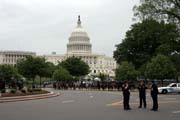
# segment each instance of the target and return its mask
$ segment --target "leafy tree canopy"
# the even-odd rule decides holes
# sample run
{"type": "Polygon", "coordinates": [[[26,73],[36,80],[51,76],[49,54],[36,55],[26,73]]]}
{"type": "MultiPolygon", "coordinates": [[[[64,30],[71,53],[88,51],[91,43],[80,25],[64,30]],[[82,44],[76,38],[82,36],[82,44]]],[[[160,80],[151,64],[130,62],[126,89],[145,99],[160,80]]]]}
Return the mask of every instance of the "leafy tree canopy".
{"type": "Polygon", "coordinates": [[[59,66],[58,69],[55,70],[53,74],[52,78],[57,81],[67,81],[71,79],[72,79],[72,78],[68,71],[64,68],[59,66]]]}
{"type": "Polygon", "coordinates": [[[83,76],[88,74],[90,70],[89,71],[89,67],[88,64],[87,64],[79,58],[75,57],[71,57],[67,58],[64,62],[63,60],[58,66],[61,66],[66,69],[67,69],[72,76],[83,76]]]}
{"type": "Polygon", "coordinates": [[[169,79],[175,78],[176,69],[175,68],[173,64],[170,59],[166,56],[162,55],[157,55],[157,56],[152,58],[151,60],[152,61],[148,63],[146,67],[146,71],[145,72],[148,77],[148,78],[155,79],[161,79],[159,80],[168,79],[171,78],[169,79]]]}
{"type": "Polygon", "coordinates": [[[134,12],[135,16],[137,16],[142,20],[149,18],[152,18],[158,20],[164,20],[168,22],[174,23],[180,27],[180,1],[178,0],[140,0],[140,5],[134,7],[134,12]]]}
{"type": "Polygon", "coordinates": [[[51,78],[56,68],[54,64],[50,62],[46,62],[45,64],[44,75],[42,76],[46,77],[51,78]]]}
{"type": "Polygon", "coordinates": [[[20,76],[17,71],[17,69],[10,65],[0,65],[0,78],[5,80],[6,82],[10,82],[12,78],[16,78],[20,76]]]}
{"type": "Polygon", "coordinates": [[[138,71],[136,71],[134,66],[132,66],[134,65],[127,62],[128,61],[123,61],[116,70],[116,80],[122,81],[127,80],[136,80],[138,75],[138,71]]]}
{"type": "Polygon", "coordinates": [[[119,64],[123,61],[127,61],[132,63],[134,64],[136,69],[138,69],[144,64],[148,62],[152,57],[157,55],[158,54],[163,54],[167,56],[170,56],[180,54],[180,41],[179,32],[175,24],[167,24],[163,22],[158,22],[154,20],[150,19],[143,21],[139,23],[134,24],[129,31],[126,32],[126,36],[124,40],[119,44],[115,46],[117,47],[114,53],[114,57],[119,64]]]}
{"type": "Polygon", "coordinates": [[[45,60],[44,58],[36,57],[28,56],[26,59],[22,59],[17,62],[17,67],[20,74],[21,74],[25,77],[29,78],[34,79],[37,75],[41,77],[44,76],[45,76],[46,64],[45,60]]]}

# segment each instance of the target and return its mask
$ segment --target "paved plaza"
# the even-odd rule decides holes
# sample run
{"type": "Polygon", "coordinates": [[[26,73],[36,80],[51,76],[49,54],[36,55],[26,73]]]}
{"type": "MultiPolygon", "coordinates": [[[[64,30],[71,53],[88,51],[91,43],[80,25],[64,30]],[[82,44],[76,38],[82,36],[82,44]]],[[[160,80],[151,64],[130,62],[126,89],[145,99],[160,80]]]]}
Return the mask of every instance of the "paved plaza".
{"type": "Polygon", "coordinates": [[[159,110],[156,112],[150,110],[152,105],[151,100],[148,92],[147,95],[147,101],[148,105],[146,109],[143,108],[141,109],[138,108],[139,101],[138,100],[138,92],[131,92],[131,98],[130,103],[132,110],[128,111],[123,111],[122,100],[122,92],[94,91],[54,91],[60,93],[60,96],[52,98],[27,101],[23,101],[6,103],[0,103],[0,119],[3,120],[153,120],[151,119],[158,120],[180,120],[180,95],[178,94],[163,95],[159,95],[159,110]]]}

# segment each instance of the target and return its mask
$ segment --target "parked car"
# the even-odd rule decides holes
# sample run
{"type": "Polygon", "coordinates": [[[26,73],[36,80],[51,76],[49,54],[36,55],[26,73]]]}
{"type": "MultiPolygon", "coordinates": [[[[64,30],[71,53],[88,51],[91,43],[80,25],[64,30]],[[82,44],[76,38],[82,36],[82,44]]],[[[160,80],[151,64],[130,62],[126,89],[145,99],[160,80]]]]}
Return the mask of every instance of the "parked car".
{"type": "Polygon", "coordinates": [[[172,83],[167,86],[165,87],[158,87],[158,92],[163,94],[172,93],[179,93],[180,95],[180,83],[172,83]]]}

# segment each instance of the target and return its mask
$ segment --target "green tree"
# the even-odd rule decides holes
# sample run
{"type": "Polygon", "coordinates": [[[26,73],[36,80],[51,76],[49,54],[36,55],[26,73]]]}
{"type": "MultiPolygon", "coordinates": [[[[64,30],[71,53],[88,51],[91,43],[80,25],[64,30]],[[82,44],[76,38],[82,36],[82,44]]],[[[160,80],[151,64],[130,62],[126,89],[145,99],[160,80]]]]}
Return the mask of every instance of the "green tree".
{"type": "Polygon", "coordinates": [[[173,64],[170,59],[166,56],[162,55],[158,55],[154,57],[150,60],[152,61],[147,64],[145,74],[146,74],[148,78],[153,79],[158,79],[162,81],[162,86],[163,84],[163,80],[166,79],[170,79],[175,78],[176,70],[173,64]]]}
{"type": "Polygon", "coordinates": [[[34,79],[36,75],[35,71],[34,70],[34,66],[33,62],[34,58],[30,56],[29,55],[26,59],[22,59],[18,60],[16,67],[17,67],[19,73],[23,75],[25,77],[29,79],[34,79]]]}
{"type": "Polygon", "coordinates": [[[72,79],[72,78],[69,72],[64,68],[59,66],[58,69],[55,70],[52,77],[53,79],[53,80],[66,82],[71,79],[72,79]]]}
{"type": "Polygon", "coordinates": [[[126,32],[126,36],[124,40],[120,44],[116,45],[116,49],[114,52],[114,57],[119,64],[123,61],[127,61],[134,64],[136,69],[139,69],[142,65],[146,63],[154,56],[158,54],[163,54],[167,56],[170,56],[174,54],[180,54],[180,41],[179,32],[177,28],[174,24],[167,24],[162,21],[163,22],[158,22],[154,20],[150,19],[134,24],[129,31],[126,32]]]}
{"type": "Polygon", "coordinates": [[[67,70],[68,70],[71,75],[74,76],[78,77],[81,76],[87,75],[89,72],[90,71],[89,68],[88,64],[87,64],[79,58],[75,57],[71,57],[67,58],[64,62],[63,60],[58,66],[60,65],[61,66],[67,70]]]}
{"type": "Polygon", "coordinates": [[[180,71],[180,54],[173,54],[170,58],[173,63],[174,63],[174,67],[175,67],[177,71],[176,76],[177,81],[179,76],[180,78],[180,73],[179,75],[180,71]]]}
{"type": "Polygon", "coordinates": [[[139,71],[136,71],[134,66],[132,66],[134,65],[127,62],[128,61],[123,61],[118,67],[116,70],[116,80],[122,81],[127,80],[134,81],[132,80],[137,80],[138,72],[139,71]]]}
{"type": "Polygon", "coordinates": [[[51,78],[56,68],[54,64],[50,62],[46,62],[45,65],[46,65],[44,73],[44,77],[51,78]]]}
{"type": "Polygon", "coordinates": [[[0,65],[0,78],[4,80],[5,80],[5,82],[9,84],[10,82],[11,84],[12,79],[14,79],[20,76],[19,73],[18,73],[16,68],[15,68],[11,65],[7,65],[3,64],[5,65],[0,65]]]}
{"type": "Polygon", "coordinates": [[[145,20],[143,19],[152,18],[158,20],[164,20],[170,22],[176,23],[179,27],[180,23],[180,1],[178,0],[141,0],[141,1],[140,5],[134,7],[134,12],[136,17],[137,15],[139,18],[145,20]]]}
{"type": "Polygon", "coordinates": [[[36,75],[39,76],[40,80],[39,78],[40,82],[40,88],[42,84],[42,77],[45,77],[46,76],[46,72],[48,68],[48,66],[45,59],[46,58],[36,57],[34,59],[34,64],[36,69],[37,67],[36,71],[36,75]]]}
{"type": "Polygon", "coordinates": [[[47,67],[46,63],[44,58],[36,57],[29,56],[25,59],[22,59],[17,62],[17,66],[19,73],[20,73],[25,77],[29,79],[32,79],[34,83],[34,81],[36,76],[39,76],[40,78],[40,86],[41,84],[41,77],[45,76],[46,71],[47,67]]]}

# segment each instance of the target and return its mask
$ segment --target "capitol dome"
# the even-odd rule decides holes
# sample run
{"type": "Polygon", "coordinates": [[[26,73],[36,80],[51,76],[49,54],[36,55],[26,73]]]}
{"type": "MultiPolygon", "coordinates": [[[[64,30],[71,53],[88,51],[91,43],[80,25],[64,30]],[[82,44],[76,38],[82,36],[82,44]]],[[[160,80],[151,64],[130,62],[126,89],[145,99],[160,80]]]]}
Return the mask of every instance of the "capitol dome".
{"type": "Polygon", "coordinates": [[[90,39],[87,33],[83,28],[81,24],[80,16],[78,16],[77,26],[73,31],[71,34],[71,36],[69,38],[69,43],[67,45],[67,54],[86,53],[91,53],[91,46],[90,39]]]}

